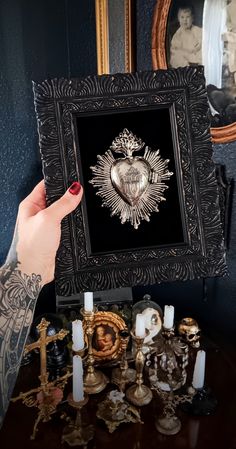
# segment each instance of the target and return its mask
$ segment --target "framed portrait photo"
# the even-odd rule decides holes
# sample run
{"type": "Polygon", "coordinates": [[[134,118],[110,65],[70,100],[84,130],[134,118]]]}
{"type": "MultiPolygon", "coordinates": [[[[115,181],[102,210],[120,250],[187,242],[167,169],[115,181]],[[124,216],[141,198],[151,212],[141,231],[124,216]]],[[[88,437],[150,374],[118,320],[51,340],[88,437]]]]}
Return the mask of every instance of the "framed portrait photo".
{"type": "Polygon", "coordinates": [[[42,161],[48,205],[60,198],[73,181],[79,180],[83,185],[84,193],[81,205],[62,221],[62,237],[56,260],[56,291],[59,296],[68,296],[85,291],[94,291],[153,284],[161,282],[222,275],[226,272],[225,253],[220,215],[219,200],[207,115],[208,106],[202,67],[186,67],[182,68],[129,74],[90,76],[84,79],[71,79],[47,80],[40,84],[34,84],[34,92],[42,161]]]}
{"type": "Polygon", "coordinates": [[[116,313],[103,311],[100,311],[95,314],[94,328],[93,341],[92,339],[93,354],[96,361],[102,362],[113,361],[119,359],[124,351],[126,350],[127,342],[120,337],[120,332],[126,330],[126,325],[123,319],[116,313]]]}
{"type": "Polygon", "coordinates": [[[236,139],[236,58],[235,54],[236,42],[236,0],[198,0],[193,2],[189,0],[158,0],[153,14],[152,35],[152,63],[155,70],[161,68],[203,65],[206,82],[208,99],[210,108],[211,132],[213,142],[218,143],[230,142],[236,139]]]}

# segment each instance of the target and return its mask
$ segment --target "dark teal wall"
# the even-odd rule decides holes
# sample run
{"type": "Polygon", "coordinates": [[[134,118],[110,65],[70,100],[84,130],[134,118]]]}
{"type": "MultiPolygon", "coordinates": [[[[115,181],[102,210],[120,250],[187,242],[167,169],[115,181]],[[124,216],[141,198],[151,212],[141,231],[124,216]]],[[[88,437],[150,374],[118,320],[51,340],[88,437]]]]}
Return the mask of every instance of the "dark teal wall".
{"type": "Polygon", "coordinates": [[[0,209],[0,265],[4,262],[11,241],[18,205],[20,201],[42,177],[41,170],[41,164],[38,147],[38,140],[32,90],[32,80],[41,81],[47,78],[77,76],[85,76],[91,73],[96,73],[96,47],[94,2],[85,0],[1,0],[0,5],[0,170],[0,190],[1,194],[0,209]]]}

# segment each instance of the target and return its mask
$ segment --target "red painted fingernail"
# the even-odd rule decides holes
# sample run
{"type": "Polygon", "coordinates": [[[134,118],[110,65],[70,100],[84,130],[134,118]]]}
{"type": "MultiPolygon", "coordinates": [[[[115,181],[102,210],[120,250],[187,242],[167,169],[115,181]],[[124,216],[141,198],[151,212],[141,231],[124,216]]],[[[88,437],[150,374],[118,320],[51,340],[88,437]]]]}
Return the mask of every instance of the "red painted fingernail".
{"type": "Polygon", "coordinates": [[[73,195],[78,195],[81,189],[81,184],[78,182],[73,182],[69,189],[69,192],[73,195]]]}

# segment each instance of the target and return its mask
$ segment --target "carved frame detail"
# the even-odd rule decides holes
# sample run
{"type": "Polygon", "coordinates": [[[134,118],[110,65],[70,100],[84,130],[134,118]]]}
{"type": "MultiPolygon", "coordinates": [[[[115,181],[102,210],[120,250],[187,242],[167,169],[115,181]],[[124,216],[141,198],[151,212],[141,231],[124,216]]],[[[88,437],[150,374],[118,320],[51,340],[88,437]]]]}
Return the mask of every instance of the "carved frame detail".
{"type": "Polygon", "coordinates": [[[159,108],[168,105],[172,122],[173,138],[177,161],[176,170],[180,181],[179,196],[185,233],[184,245],[162,245],[107,253],[91,254],[88,236],[88,225],[86,215],[86,199],[84,198],[81,206],[62,222],[62,240],[57,256],[55,277],[57,294],[61,296],[67,296],[84,291],[96,291],[125,286],[145,285],[168,281],[172,281],[224,275],[226,271],[225,254],[220,216],[219,198],[214,164],[212,160],[212,148],[207,117],[208,105],[204,82],[203,68],[186,67],[181,69],[172,69],[129,74],[90,76],[84,79],[61,79],[47,80],[39,84],[34,83],[34,94],[41,153],[48,205],[52,203],[62,195],[72,182],[78,179],[83,180],[79,145],[76,139],[75,118],[78,114],[97,114],[108,111],[136,111],[159,108]]]}

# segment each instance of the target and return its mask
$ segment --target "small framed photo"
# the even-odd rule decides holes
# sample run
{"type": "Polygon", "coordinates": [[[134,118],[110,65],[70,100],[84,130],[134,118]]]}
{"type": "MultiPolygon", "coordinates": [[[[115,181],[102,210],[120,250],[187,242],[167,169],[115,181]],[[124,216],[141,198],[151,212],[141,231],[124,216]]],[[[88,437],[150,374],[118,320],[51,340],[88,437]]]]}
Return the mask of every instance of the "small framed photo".
{"type": "Polygon", "coordinates": [[[199,0],[195,1],[187,0],[183,2],[179,0],[158,0],[154,9],[152,31],[152,60],[154,69],[204,65],[211,120],[211,131],[213,142],[218,143],[226,143],[236,139],[236,65],[235,61],[236,29],[236,5],[234,0],[222,1],[215,1],[199,0]]]}
{"type": "Polygon", "coordinates": [[[126,325],[123,319],[118,315],[112,312],[106,312],[100,311],[95,314],[94,331],[92,343],[93,349],[93,354],[95,359],[100,362],[106,361],[113,361],[120,358],[126,347],[123,340],[120,337],[119,332],[126,329],[126,325]]]}

